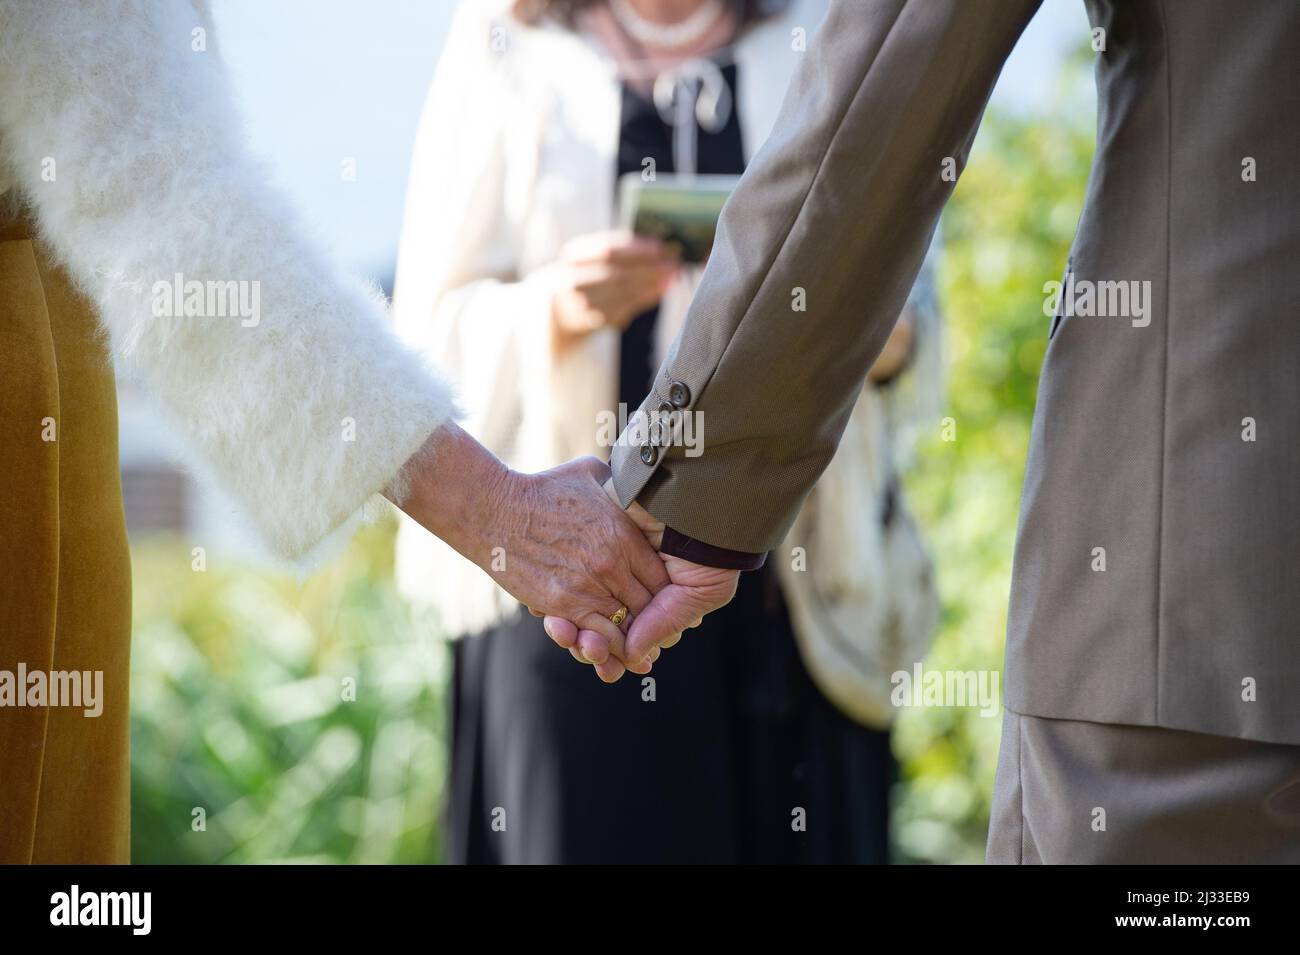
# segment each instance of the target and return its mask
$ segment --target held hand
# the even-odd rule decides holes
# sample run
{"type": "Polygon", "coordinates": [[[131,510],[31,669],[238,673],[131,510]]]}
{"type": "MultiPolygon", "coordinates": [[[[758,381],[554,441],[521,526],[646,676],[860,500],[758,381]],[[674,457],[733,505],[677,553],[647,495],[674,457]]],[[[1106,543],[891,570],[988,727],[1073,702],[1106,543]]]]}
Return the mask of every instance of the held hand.
{"type": "Polygon", "coordinates": [[[615,231],[580,236],[566,244],[554,268],[558,277],[558,287],[551,304],[557,348],[563,348],[577,339],[602,327],[625,328],[635,316],[659,302],[677,270],[677,258],[658,240],[615,231]]]}
{"type": "Polygon", "coordinates": [[[637,660],[648,656],[653,660],[658,659],[658,651],[673,646],[680,640],[683,631],[700,625],[704,616],[730,602],[737,589],[739,571],[704,566],[676,557],[661,554],[671,584],[656,593],[649,606],[636,616],[627,636],[624,657],[628,660],[637,660]]]}
{"type": "MultiPolygon", "coordinates": [[[[739,571],[703,566],[674,556],[659,554],[671,583],[656,593],[649,605],[633,617],[625,648],[619,653],[618,648],[606,642],[602,633],[589,630],[568,619],[547,616],[545,623],[547,632],[556,643],[569,649],[576,659],[583,659],[575,649],[583,648],[590,654],[610,657],[598,672],[608,683],[622,675],[621,662],[631,661],[633,672],[645,672],[659,657],[661,650],[673,646],[680,640],[682,631],[699,625],[704,615],[728,603],[735,594],[739,571]]],[[[635,502],[625,511],[656,548],[661,543],[664,526],[635,502]]],[[[617,500],[610,482],[604,487],[612,500],[617,500]]]]}
{"type": "Polygon", "coordinates": [[[609,653],[625,658],[624,633],[609,619],[623,607],[628,608],[625,630],[669,582],[664,564],[635,523],[607,495],[601,486],[609,477],[609,467],[594,458],[581,459],[533,476],[509,471],[461,429],[451,425],[435,434],[414,460],[410,491],[402,497],[402,507],[417,521],[492,576],[504,589],[533,609],[564,616],[592,634],[589,662],[602,665],[605,675],[616,680],[623,667],[609,665],[609,653]]]}

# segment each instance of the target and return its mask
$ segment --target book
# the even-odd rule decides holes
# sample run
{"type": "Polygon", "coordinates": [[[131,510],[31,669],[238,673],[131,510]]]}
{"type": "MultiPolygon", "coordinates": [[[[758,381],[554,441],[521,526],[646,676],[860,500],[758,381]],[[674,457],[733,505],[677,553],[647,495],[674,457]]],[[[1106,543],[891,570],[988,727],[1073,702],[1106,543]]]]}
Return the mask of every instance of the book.
{"type": "Polygon", "coordinates": [[[649,181],[639,172],[630,172],[621,177],[618,192],[620,225],[638,235],[653,237],[677,248],[683,262],[700,263],[706,260],[713,243],[719,216],[726,201],[741,177],[726,175],[693,175],[659,174],[649,181]]]}

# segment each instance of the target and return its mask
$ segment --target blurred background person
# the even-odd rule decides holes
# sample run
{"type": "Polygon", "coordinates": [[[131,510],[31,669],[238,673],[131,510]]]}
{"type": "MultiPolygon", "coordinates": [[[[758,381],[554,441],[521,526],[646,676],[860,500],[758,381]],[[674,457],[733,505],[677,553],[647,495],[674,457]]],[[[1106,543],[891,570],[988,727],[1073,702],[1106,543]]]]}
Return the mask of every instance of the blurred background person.
{"type": "MultiPolygon", "coordinates": [[[[841,448],[783,547],[759,572],[744,574],[734,602],[705,619],[647,678],[605,686],[541,637],[541,623],[452,550],[404,525],[398,537],[398,577],[405,592],[437,615],[431,624],[454,636],[447,854],[455,862],[885,862],[888,854],[888,796],[897,769],[890,748],[889,675],[920,660],[938,612],[930,562],[901,497],[896,451],[908,420],[931,409],[941,387],[933,269],[927,268],[857,404],[841,448]],[[631,808],[652,822],[630,833],[622,822],[631,808]]],[[[740,174],[773,125],[789,79],[824,11],[826,0],[493,0],[461,4],[433,83],[414,150],[395,289],[395,307],[401,335],[455,374],[471,432],[516,469],[538,470],[583,454],[609,455],[598,439],[600,414],[638,406],[683,316],[698,272],[660,241],[615,230],[618,177],[652,168],[658,173],[740,174]]]]}

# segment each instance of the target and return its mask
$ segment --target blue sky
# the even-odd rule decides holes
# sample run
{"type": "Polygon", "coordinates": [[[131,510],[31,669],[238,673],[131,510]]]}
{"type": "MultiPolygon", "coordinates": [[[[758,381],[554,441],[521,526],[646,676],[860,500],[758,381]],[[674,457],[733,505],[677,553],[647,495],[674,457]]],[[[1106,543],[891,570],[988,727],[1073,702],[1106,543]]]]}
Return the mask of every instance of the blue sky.
{"type": "MultiPolygon", "coordinates": [[[[395,251],[409,154],[419,114],[456,0],[223,0],[215,5],[217,43],[231,71],[252,149],[269,163],[277,182],[289,192],[315,232],[345,267],[377,279],[389,276],[395,251]],[[357,160],[357,181],[343,181],[339,170],[345,156],[357,160]]],[[[1086,35],[1088,24],[1081,0],[1046,0],[1006,66],[993,98],[994,108],[1042,109],[1062,53],[1086,35]]]]}

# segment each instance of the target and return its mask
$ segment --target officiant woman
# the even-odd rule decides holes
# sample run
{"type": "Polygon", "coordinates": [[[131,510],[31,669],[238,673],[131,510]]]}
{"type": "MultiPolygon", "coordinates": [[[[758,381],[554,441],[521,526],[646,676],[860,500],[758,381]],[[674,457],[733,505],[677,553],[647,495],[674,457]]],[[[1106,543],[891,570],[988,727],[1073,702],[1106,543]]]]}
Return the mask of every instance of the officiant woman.
{"type": "MultiPolygon", "coordinates": [[[[896,770],[890,747],[889,674],[920,659],[937,612],[930,564],[899,489],[896,434],[938,395],[937,311],[928,267],[858,403],[839,453],[782,548],[757,572],[743,574],[736,598],[663,656],[650,677],[605,685],[543,636],[542,623],[440,543],[405,526],[399,537],[399,573],[405,592],[431,611],[430,624],[455,640],[447,844],[451,861],[466,863],[651,862],[882,862],[888,857],[888,795],[896,770]],[[624,823],[631,808],[645,824],[629,832],[624,823]]],[[[660,242],[615,231],[617,181],[622,174],[739,174],[773,126],[789,79],[824,11],[824,0],[769,3],[710,0],[493,1],[462,4],[437,70],[414,152],[395,292],[399,332],[454,374],[472,433],[517,469],[540,470],[582,454],[610,455],[597,441],[600,414],[637,408],[684,314],[697,273],[660,242]]]]}

